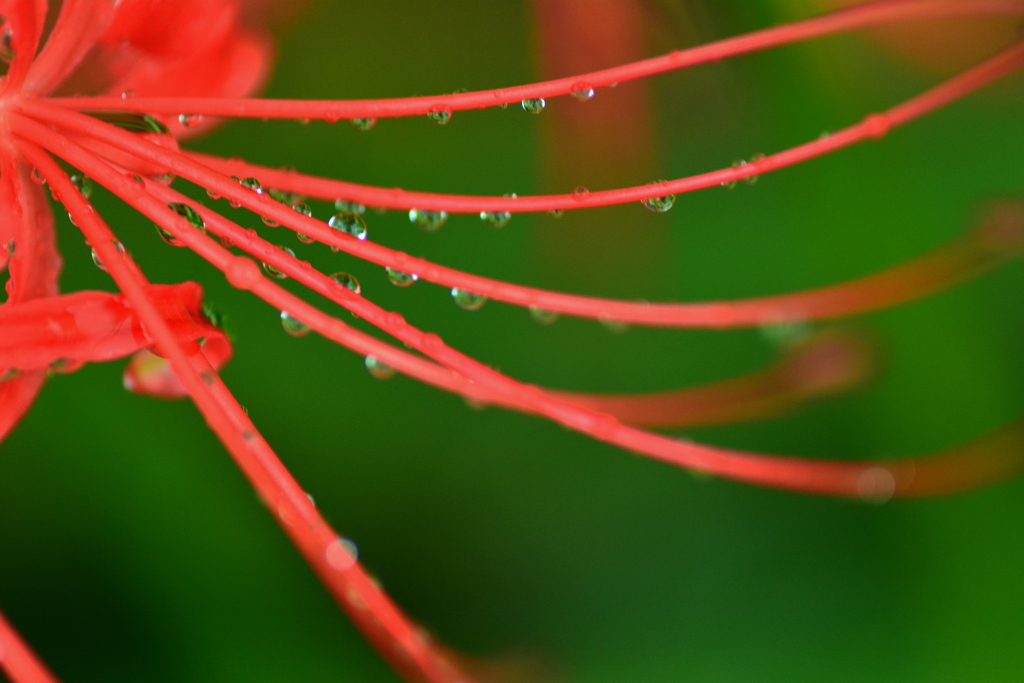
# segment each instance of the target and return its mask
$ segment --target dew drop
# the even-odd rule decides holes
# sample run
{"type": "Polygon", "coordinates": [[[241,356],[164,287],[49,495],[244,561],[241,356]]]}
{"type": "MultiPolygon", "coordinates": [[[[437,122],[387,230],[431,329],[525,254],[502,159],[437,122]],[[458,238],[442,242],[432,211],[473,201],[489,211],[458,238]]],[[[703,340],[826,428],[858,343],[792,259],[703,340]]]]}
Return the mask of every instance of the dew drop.
{"type": "Polygon", "coordinates": [[[15,253],[16,243],[14,239],[10,239],[6,245],[0,246],[0,272],[4,271],[7,267],[15,253]]]}
{"type": "Polygon", "coordinates": [[[335,208],[338,212],[345,213],[363,214],[366,208],[363,204],[353,201],[339,198],[335,200],[335,208]]]}
{"type": "Polygon", "coordinates": [[[336,283],[350,290],[356,294],[361,294],[361,289],[360,284],[356,278],[356,277],[346,272],[337,272],[329,276],[336,282],[336,283]]]}
{"type": "Polygon", "coordinates": [[[398,270],[390,267],[386,267],[386,272],[391,283],[399,287],[406,287],[410,286],[418,280],[418,275],[398,270]]]}
{"type": "Polygon", "coordinates": [[[302,337],[308,334],[310,330],[309,327],[286,311],[281,311],[280,318],[283,329],[290,335],[294,337],[302,337]]]}
{"type": "Polygon", "coordinates": [[[589,101],[594,97],[595,93],[594,89],[585,84],[577,84],[574,90],[570,93],[572,97],[582,102],[589,101]]]}
{"type": "Polygon", "coordinates": [[[311,244],[315,242],[315,239],[306,235],[302,233],[296,232],[296,236],[299,241],[305,244],[311,244]]]}
{"type": "Polygon", "coordinates": [[[260,181],[254,177],[246,177],[238,181],[241,186],[254,191],[258,194],[262,194],[263,190],[260,181]]]}
{"type": "Polygon", "coordinates": [[[207,196],[214,200],[218,200],[222,197],[214,191],[210,189],[207,189],[206,192],[207,196]]]}
{"type": "Polygon", "coordinates": [[[346,571],[354,566],[358,559],[358,549],[355,543],[346,538],[338,537],[330,542],[327,546],[325,552],[325,557],[328,564],[334,569],[338,571],[346,571]]]}
{"type": "MultiPolygon", "coordinates": [[[[676,200],[676,194],[667,195],[645,199],[641,202],[644,207],[653,212],[662,213],[669,211],[673,206],[676,200]]],[[[660,180],[656,183],[662,183],[666,181],[660,180]]]]}
{"type": "MultiPolygon", "coordinates": [[[[107,268],[100,258],[94,246],[91,249],[91,256],[94,263],[97,267],[106,272],[107,268]]],[[[124,255],[126,251],[122,243],[112,239],[112,242],[120,254],[124,255]]]]}
{"type": "Polygon", "coordinates": [[[432,109],[427,115],[429,119],[438,125],[444,125],[448,123],[452,115],[451,111],[442,109],[432,109]]]}
{"type": "Polygon", "coordinates": [[[588,197],[590,193],[589,189],[583,186],[577,186],[572,192],[573,198],[578,201],[582,201],[588,197]]]}
{"type": "MultiPolygon", "coordinates": [[[[272,277],[279,279],[286,279],[288,276],[283,272],[272,265],[271,265],[263,261],[262,265],[265,272],[272,277]]],[[[295,257],[294,251],[289,248],[279,246],[278,248],[289,256],[295,257]]]]}
{"type": "Polygon", "coordinates": [[[36,184],[41,185],[45,184],[45,180],[37,169],[33,168],[30,174],[31,180],[36,184]]]}
{"type": "Polygon", "coordinates": [[[192,227],[205,232],[205,222],[201,215],[192,207],[183,203],[168,203],[167,207],[184,218],[192,227]]]}
{"type": "Polygon", "coordinates": [[[416,209],[409,210],[409,220],[417,225],[425,231],[432,232],[441,228],[445,223],[447,219],[447,212],[443,211],[432,211],[416,209]]]}
{"type": "Polygon", "coordinates": [[[375,126],[377,119],[370,117],[362,117],[350,119],[351,126],[356,129],[362,131],[369,131],[375,126]]]}
{"type": "Polygon", "coordinates": [[[92,181],[88,176],[76,174],[69,177],[70,181],[81,193],[86,199],[90,198],[93,191],[93,185],[92,181]]]}
{"type": "Polygon", "coordinates": [[[266,192],[271,198],[281,203],[288,205],[294,205],[300,203],[304,200],[303,196],[297,193],[278,189],[267,189],[266,192]]]}
{"type": "Polygon", "coordinates": [[[530,98],[522,100],[521,107],[527,112],[533,114],[538,114],[542,112],[546,106],[546,101],[542,98],[530,98]]]}
{"type": "Polygon", "coordinates": [[[202,123],[204,119],[203,115],[199,114],[180,114],[177,119],[181,125],[188,127],[196,126],[202,123]]]}
{"type": "Polygon", "coordinates": [[[84,361],[67,358],[58,358],[50,363],[48,367],[49,372],[56,374],[69,374],[76,371],[85,365],[84,361]]]}
{"type": "Polygon", "coordinates": [[[129,88],[122,91],[120,95],[121,99],[129,99],[137,97],[137,92],[133,89],[129,88]]]}
{"type": "Polygon", "coordinates": [[[390,366],[380,361],[372,356],[366,356],[364,360],[365,366],[370,374],[376,379],[385,380],[392,378],[395,373],[394,369],[390,366]]]}
{"type": "Polygon", "coordinates": [[[564,214],[564,210],[560,209],[551,209],[547,211],[548,215],[556,219],[561,218],[564,214]]]}
{"type": "MultiPolygon", "coordinates": [[[[724,181],[720,184],[727,189],[732,190],[737,186],[737,180],[732,180],[730,181],[724,181]]],[[[734,168],[740,168],[746,165],[747,161],[740,159],[733,161],[731,166],[734,168]]]]}
{"type": "Polygon", "coordinates": [[[292,205],[292,209],[298,213],[308,217],[312,217],[313,213],[311,207],[307,204],[303,202],[299,202],[292,205]]]}
{"type": "Polygon", "coordinates": [[[607,316],[601,316],[599,319],[599,324],[607,330],[616,334],[622,334],[628,331],[629,325],[623,322],[607,316]]]}
{"type": "Polygon", "coordinates": [[[546,309],[536,306],[529,306],[528,309],[532,319],[539,324],[544,325],[550,325],[554,323],[559,319],[560,315],[558,312],[546,309]]]}
{"type": "Polygon", "coordinates": [[[473,311],[479,310],[487,301],[487,297],[467,290],[456,288],[451,289],[451,295],[456,304],[464,310],[473,311]]]}
{"type": "Polygon", "coordinates": [[[341,212],[332,216],[328,221],[328,226],[333,229],[353,237],[359,240],[365,240],[367,235],[367,229],[365,221],[359,213],[341,212]]]}
{"type": "MultiPolygon", "coordinates": [[[[751,186],[756,184],[758,182],[760,175],[752,175],[743,179],[746,184],[751,186]]],[[[762,153],[758,153],[753,155],[747,163],[754,163],[763,160],[766,156],[762,153]]]]}
{"type": "Polygon", "coordinates": [[[493,228],[503,228],[508,224],[511,218],[511,213],[506,211],[499,212],[481,212],[480,217],[486,224],[493,228]]]}
{"type": "Polygon", "coordinates": [[[7,382],[17,378],[21,373],[21,369],[14,367],[9,367],[0,371],[0,383],[7,382]]]}
{"type": "Polygon", "coordinates": [[[155,225],[156,230],[160,238],[169,245],[177,247],[183,246],[183,243],[179,240],[171,233],[159,225],[155,225]]]}
{"type": "Polygon", "coordinates": [[[275,220],[267,216],[261,216],[262,222],[269,227],[277,227],[281,224],[275,220]]]}

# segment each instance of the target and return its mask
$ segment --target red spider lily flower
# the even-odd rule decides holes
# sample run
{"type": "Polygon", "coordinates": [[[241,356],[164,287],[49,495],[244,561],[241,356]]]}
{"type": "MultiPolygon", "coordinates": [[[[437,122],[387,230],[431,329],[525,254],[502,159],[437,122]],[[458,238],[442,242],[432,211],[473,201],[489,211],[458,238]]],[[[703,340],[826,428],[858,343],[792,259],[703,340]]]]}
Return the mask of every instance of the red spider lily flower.
{"type": "MultiPolygon", "coordinates": [[[[178,176],[301,236],[385,267],[398,285],[423,280],[445,286],[463,308],[477,308],[489,299],[529,308],[541,319],[570,315],[626,324],[681,328],[726,328],[833,319],[896,305],[945,289],[1015,256],[1024,248],[1024,208],[1014,204],[997,205],[975,228],[947,245],[886,271],[818,289],[753,299],[699,303],[639,303],[553,292],[486,278],[415,258],[367,240],[360,205],[402,209],[428,230],[439,227],[448,213],[472,213],[498,228],[513,214],[639,203],[657,213],[669,210],[679,194],[734,183],[877,138],[1024,67],[1024,42],[1018,42],[912,99],[816,140],[720,170],[632,187],[530,197],[447,195],[368,186],[186,151],[177,143],[223,118],[346,119],[367,128],[378,118],[425,115],[443,124],[457,111],[512,104],[540,112],[548,99],[570,95],[588,101],[595,91],[665,72],[819,36],[928,18],[1024,15],[1024,1],[887,0],[648,59],[524,86],[438,96],[354,101],[265,100],[248,97],[265,79],[272,51],[266,35],[242,22],[239,2],[232,0],[65,0],[41,50],[47,12],[46,0],[2,0],[2,42],[10,65],[0,85],[0,243],[9,273],[8,300],[0,310],[0,435],[6,434],[30,405],[50,369],[69,372],[82,364],[132,355],[124,380],[135,391],[164,397],[189,396],[335,599],[394,667],[411,681],[468,681],[456,660],[410,621],[362,568],[353,546],[327,524],[216,373],[231,355],[230,341],[202,306],[198,284],[151,285],[60,161],[69,164],[156,223],[166,242],[190,249],[222,271],[232,286],[249,291],[281,312],[286,329],[298,335],[313,331],[366,357],[371,371],[402,373],[476,401],[535,414],[633,452],[689,469],[747,482],[814,493],[875,499],[948,493],[1008,477],[1023,469],[1021,422],[955,449],[923,458],[881,462],[834,462],[730,451],[669,437],[647,427],[713,424],[775,415],[806,400],[852,387],[868,374],[871,353],[855,339],[839,335],[811,338],[770,369],[713,385],[648,395],[590,395],[535,387],[501,374],[365,299],[350,275],[327,275],[171,187],[178,176]],[[69,214],[122,294],[93,292],[57,293],[58,258],[44,182],[69,214]],[[273,281],[289,277],[411,347],[412,352],[379,340],[294,296],[273,281]],[[300,196],[338,201],[339,213],[325,224],[303,211],[300,196]]],[[[0,616],[0,663],[16,683],[54,680],[0,616]]]]}

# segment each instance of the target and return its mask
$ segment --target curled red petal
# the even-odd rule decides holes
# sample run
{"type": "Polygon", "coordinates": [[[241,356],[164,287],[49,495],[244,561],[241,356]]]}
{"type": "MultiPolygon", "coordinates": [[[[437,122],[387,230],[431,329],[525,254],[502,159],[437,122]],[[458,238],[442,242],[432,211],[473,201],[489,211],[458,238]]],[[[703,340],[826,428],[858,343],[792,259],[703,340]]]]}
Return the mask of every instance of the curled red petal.
{"type": "MultiPolygon", "coordinates": [[[[102,292],[86,291],[67,295],[41,298],[20,304],[0,307],[0,369],[13,368],[24,370],[44,369],[59,361],[62,365],[113,360],[152,346],[154,342],[148,335],[123,295],[102,292]]],[[[149,285],[146,291],[179,342],[203,339],[208,361],[220,368],[231,356],[231,346],[224,332],[205,317],[202,311],[202,289],[196,283],[188,282],[175,285],[149,285]]]]}
{"type": "MultiPolygon", "coordinates": [[[[0,242],[3,246],[5,257],[10,255],[7,265],[10,276],[7,285],[8,301],[0,307],[0,316],[17,307],[40,297],[48,297],[57,294],[57,282],[62,262],[55,245],[52,215],[42,188],[31,180],[29,168],[16,162],[13,154],[2,154],[0,164],[0,242]]],[[[46,378],[46,370],[28,371],[25,367],[14,365],[21,373],[0,384],[0,441],[14,427],[30,406],[46,378]]],[[[0,371],[12,376],[11,364],[0,362],[0,371]]],[[[2,333],[0,340],[13,340],[19,344],[20,338],[2,333]]]]}
{"type": "MultiPolygon", "coordinates": [[[[116,95],[128,92],[140,96],[169,95],[203,97],[237,97],[252,94],[262,86],[270,70],[273,51],[272,41],[264,31],[243,25],[238,0],[123,0],[112,23],[102,36],[92,68],[104,74],[101,90],[116,95]]],[[[217,121],[211,119],[185,126],[172,117],[165,121],[175,135],[187,137],[207,129],[217,121]]]]}
{"type": "Polygon", "coordinates": [[[25,79],[24,90],[32,95],[46,95],[57,87],[77,67],[88,52],[92,49],[100,35],[107,29],[114,16],[115,0],[63,0],[56,23],[44,47],[32,64],[25,79]]]}

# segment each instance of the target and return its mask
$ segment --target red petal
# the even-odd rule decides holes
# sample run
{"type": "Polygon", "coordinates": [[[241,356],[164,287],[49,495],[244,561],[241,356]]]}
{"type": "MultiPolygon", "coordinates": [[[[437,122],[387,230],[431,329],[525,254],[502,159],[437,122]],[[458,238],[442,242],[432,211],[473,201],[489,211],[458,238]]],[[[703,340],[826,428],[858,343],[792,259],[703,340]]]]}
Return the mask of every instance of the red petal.
{"type": "MultiPolygon", "coordinates": [[[[0,314],[34,299],[56,295],[61,261],[55,247],[52,215],[42,188],[30,179],[30,171],[26,166],[16,163],[11,150],[3,150],[0,171],[0,245],[4,245],[5,254],[11,244],[14,248],[14,254],[7,264],[11,275],[7,284],[8,300],[0,309],[0,314]]],[[[16,378],[0,383],[0,441],[31,405],[46,376],[45,371],[23,373],[16,378]]]]}
{"type": "Polygon", "coordinates": [[[43,49],[32,64],[24,84],[26,92],[38,95],[47,95],[55,88],[75,69],[95,43],[97,39],[107,28],[114,16],[114,0],[64,0],[55,25],[43,49]]]}
{"type": "MultiPolygon", "coordinates": [[[[101,292],[78,292],[73,294],[36,299],[25,303],[0,307],[0,368],[45,369],[56,361],[75,364],[87,361],[105,361],[126,356],[153,345],[123,295],[101,292]]],[[[195,283],[187,282],[176,285],[149,285],[149,295],[179,341],[187,342],[204,338],[203,352],[218,368],[230,358],[232,348],[224,332],[211,323],[201,312],[202,289],[195,283]]]]}

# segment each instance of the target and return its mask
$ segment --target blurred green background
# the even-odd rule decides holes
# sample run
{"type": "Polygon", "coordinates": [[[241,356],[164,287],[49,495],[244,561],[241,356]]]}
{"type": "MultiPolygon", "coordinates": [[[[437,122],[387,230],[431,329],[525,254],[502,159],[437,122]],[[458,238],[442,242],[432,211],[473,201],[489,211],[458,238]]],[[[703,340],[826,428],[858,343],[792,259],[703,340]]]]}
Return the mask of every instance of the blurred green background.
{"type": "MultiPolygon", "coordinates": [[[[193,254],[163,245],[148,222],[98,189],[94,200],[154,282],[197,280],[237,327],[236,356],[222,374],[266,436],[333,525],[357,542],[366,565],[409,613],[455,648],[479,657],[539,660],[562,681],[1018,681],[1024,668],[1024,535],[1024,483],[1017,481],[950,498],[870,505],[697,479],[679,469],[638,458],[536,418],[467,404],[403,377],[381,382],[367,375],[361,358],[313,336],[296,340],[281,331],[276,312],[235,289],[193,254]]],[[[134,396],[121,389],[121,361],[51,378],[30,414],[0,448],[0,606],[65,681],[319,682],[396,680],[316,581],[190,404],[134,396]]],[[[657,217],[638,206],[562,218],[522,215],[498,232],[471,216],[453,216],[439,233],[422,233],[399,212],[367,214],[370,239],[457,267],[521,283],[654,301],[742,297],[812,287],[871,272],[919,254],[966,230],[986,199],[1021,195],[1020,151],[1024,146],[1024,82],[1017,77],[875,141],[764,178],[755,186],[682,195],[673,211],[657,217]],[[661,234],[657,269],[601,252],[553,250],[546,238],[576,220],[617,235],[625,255],[635,241],[661,234]]],[[[865,390],[779,420],[688,432],[689,437],[722,446],[811,457],[867,458],[926,453],[982,434],[1024,413],[1024,263],[1014,262],[951,292],[848,323],[876,334],[886,352],[885,373],[865,390]]],[[[658,77],[650,82],[657,177],[679,177],[812,139],[921,91],[937,78],[860,36],[843,36],[658,77]]],[[[528,83],[540,76],[533,14],[524,2],[318,2],[278,33],[280,53],[267,96],[374,98],[528,83]]],[[[456,308],[444,289],[425,283],[395,289],[380,269],[266,228],[265,234],[323,269],[356,273],[366,296],[485,362],[525,381],[592,392],[659,390],[725,378],[769,363],[776,351],[758,331],[705,332],[639,329],[613,335],[594,322],[566,319],[544,328],[519,309],[492,302],[474,314],[456,308]]],[[[498,194],[568,191],[550,179],[547,119],[558,108],[589,106],[565,97],[536,117],[514,108],[458,113],[442,128],[422,118],[382,121],[368,134],[343,124],[238,122],[191,144],[194,148],[346,179],[427,190],[498,194]]],[[[648,55],[808,15],[806,3],[649,2],[655,25],[648,55]]],[[[111,287],[73,227],[60,216],[64,290],[111,287]]],[[[318,218],[330,215],[328,204],[312,204],[318,218]]]]}

